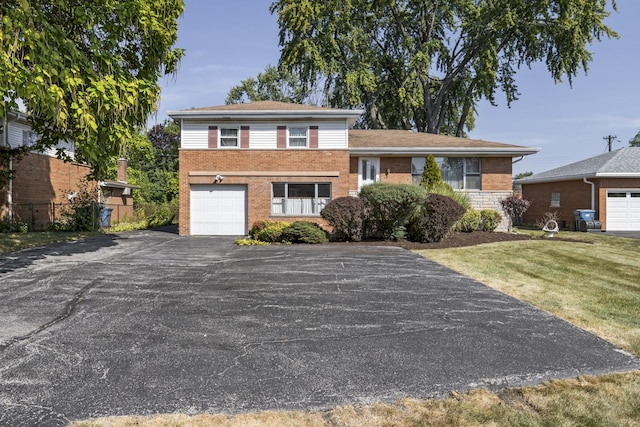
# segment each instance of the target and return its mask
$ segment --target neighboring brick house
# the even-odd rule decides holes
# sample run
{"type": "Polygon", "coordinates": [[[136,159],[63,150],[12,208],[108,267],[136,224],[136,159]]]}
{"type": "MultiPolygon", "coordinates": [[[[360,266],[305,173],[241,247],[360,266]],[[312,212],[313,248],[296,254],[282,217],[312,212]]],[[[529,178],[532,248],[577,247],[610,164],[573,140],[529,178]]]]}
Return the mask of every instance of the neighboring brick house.
{"type": "MultiPolygon", "coordinates": [[[[56,147],[42,151],[30,151],[19,159],[14,158],[8,159],[0,168],[13,170],[11,177],[0,190],[0,221],[15,221],[26,224],[33,230],[42,230],[55,220],[60,218],[61,211],[69,202],[69,196],[78,191],[80,182],[88,179],[91,169],[88,165],[76,162],[66,162],[56,157],[57,149],[64,150],[69,157],[74,158],[74,144],[61,141],[56,147]]],[[[9,148],[28,147],[34,145],[40,137],[30,127],[25,113],[12,112],[2,122],[0,133],[0,150],[9,148]]],[[[129,189],[129,195],[110,199],[109,204],[115,211],[133,215],[132,202],[129,189]]],[[[114,186],[112,194],[120,196],[125,186],[137,188],[118,181],[112,181],[105,184],[114,186]]],[[[88,184],[95,189],[95,182],[88,184]]],[[[96,202],[99,196],[96,190],[96,202]]]]}
{"type": "Polygon", "coordinates": [[[181,235],[245,235],[254,222],[265,219],[290,221],[302,219],[323,223],[318,213],[331,199],[356,194],[362,186],[374,182],[404,183],[419,182],[426,155],[433,154],[439,162],[445,181],[471,196],[475,209],[500,209],[499,200],[511,194],[512,158],[535,153],[539,149],[520,146],[407,131],[389,130],[352,130],[352,125],[363,111],[325,108],[269,101],[229,105],[168,112],[169,116],[181,122],[179,231],[181,235]]]}
{"type": "Polygon", "coordinates": [[[535,223],[548,212],[556,212],[559,222],[572,230],[575,225],[574,211],[580,209],[590,209],[595,211],[595,219],[601,222],[602,230],[616,231],[640,230],[640,147],[626,147],[551,170],[514,181],[522,186],[522,197],[532,203],[522,219],[526,223],[535,223]]]}

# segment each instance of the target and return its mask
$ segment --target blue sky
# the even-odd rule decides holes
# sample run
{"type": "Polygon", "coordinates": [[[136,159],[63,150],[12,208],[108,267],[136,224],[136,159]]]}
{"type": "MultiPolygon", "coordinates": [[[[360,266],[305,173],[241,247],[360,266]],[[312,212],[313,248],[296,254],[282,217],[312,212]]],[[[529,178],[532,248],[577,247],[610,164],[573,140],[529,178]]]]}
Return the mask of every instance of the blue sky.
{"type": "MultiPolygon", "coordinates": [[[[612,149],[622,148],[640,129],[640,61],[638,57],[640,0],[617,0],[618,12],[611,15],[605,22],[620,34],[620,39],[604,40],[591,46],[594,57],[587,74],[575,77],[572,89],[567,82],[555,84],[542,64],[519,71],[516,80],[522,95],[508,109],[503,99],[498,97],[498,108],[486,103],[479,104],[475,129],[468,134],[472,138],[541,148],[540,152],[514,164],[514,174],[527,171],[540,172],[604,153],[607,149],[605,135],[616,135],[612,149]]],[[[242,80],[262,72],[268,64],[276,65],[279,58],[278,29],[275,17],[269,13],[270,0],[185,0],[185,11],[180,20],[178,47],[186,48],[186,55],[176,76],[161,81],[162,97],[157,120],[164,121],[167,111],[223,104],[228,91],[242,80]]]]}

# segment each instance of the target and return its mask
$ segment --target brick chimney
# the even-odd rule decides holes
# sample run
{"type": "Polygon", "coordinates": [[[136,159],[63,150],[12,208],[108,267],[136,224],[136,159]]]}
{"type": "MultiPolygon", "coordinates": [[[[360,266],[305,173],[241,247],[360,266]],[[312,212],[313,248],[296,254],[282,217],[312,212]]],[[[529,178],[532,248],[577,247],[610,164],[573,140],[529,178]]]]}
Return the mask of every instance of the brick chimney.
{"type": "Polygon", "coordinates": [[[119,158],[117,162],[117,179],[118,181],[123,183],[127,183],[127,172],[128,160],[123,158],[119,158]]]}

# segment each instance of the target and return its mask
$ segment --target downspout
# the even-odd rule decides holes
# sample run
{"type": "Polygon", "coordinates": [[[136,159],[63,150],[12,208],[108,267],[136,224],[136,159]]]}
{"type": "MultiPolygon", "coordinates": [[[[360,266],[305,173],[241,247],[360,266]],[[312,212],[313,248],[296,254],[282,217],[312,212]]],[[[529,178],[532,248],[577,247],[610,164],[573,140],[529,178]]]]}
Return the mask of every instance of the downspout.
{"type": "Polygon", "coordinates": [[[523,155],[521,156],[520,157],[520,158],[516,160],[512,160],[512,164],[514,164],[524,159],[524,155],[523,155]]]}
{"type": "MultiPolygon", "coordinates": [[[[7,220],[9,223],[12,222],[13,216],[12,205],[13,183],[13,176],[12,172],[13,166],[13,157],[12,155],[9,156],[8,173],[8,183],[7,206],[7,220]]],[[[8,119],[6,114],[3,119],[3,146],[10,150],[9,142],[8,119]]]]}
{"type": "Polygon", "coordinates": [[[591,185],[591,210],[595,210],[595,184],[592,182],[588,181],[586,177],[583,177],[583,182],[591,185]]]}

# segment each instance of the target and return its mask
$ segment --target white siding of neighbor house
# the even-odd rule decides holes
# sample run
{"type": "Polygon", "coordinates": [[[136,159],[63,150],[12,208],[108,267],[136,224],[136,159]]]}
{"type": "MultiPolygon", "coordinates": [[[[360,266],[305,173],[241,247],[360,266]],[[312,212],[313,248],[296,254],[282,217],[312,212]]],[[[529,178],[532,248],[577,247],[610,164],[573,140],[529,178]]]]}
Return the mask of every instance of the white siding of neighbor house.
{"type": "MultiPolygon", "coordinates": [[[[23,131],[32,131],[28,124],[17,122],[9,122],[7,126],[8,130],[8,141],[11,148],[18,148],[23,146],[23,131]]],[[[57,148],[61,148],[73,159],[75,148],[74,144],[63,141],[60,141],[57,146],[45,149],[41,151],[33,151],[35,152],[52,157],[56,157],[57,153],[57,148]]]]}
{"type": "Polygon", "coordinates": [[[181,148],[190,149],[204,149],[208,148],[208,128],[211,124],[219,128],[226,127],[232,127],[249,126],[250,130],[250,149],[277,149],[277,126],[298,127],[306,127],[318,125],[318,149],[342,149],[347,148],[348,141],[347,140],[348,130],[346,121],[328,122],[317,123],[313,122],[254,123],[227,122],[221,123],[217,123],[205,121],[193,121],[183,120],[182,125],[181,148]]]}

